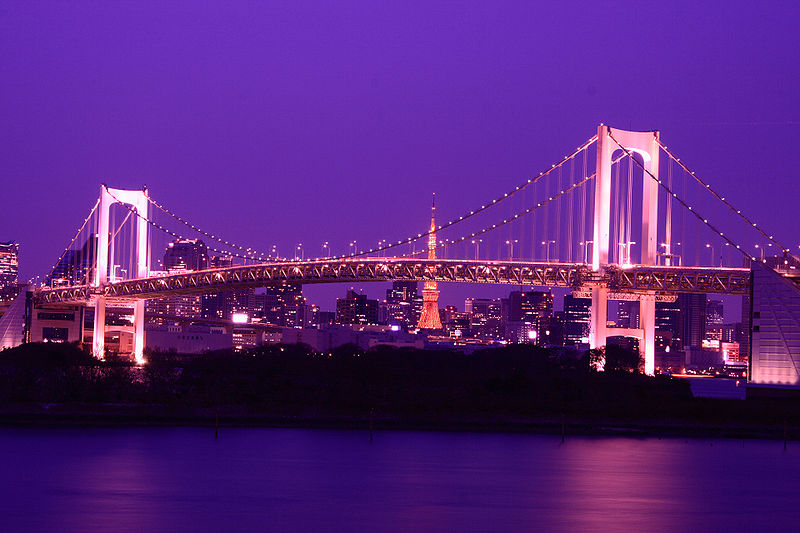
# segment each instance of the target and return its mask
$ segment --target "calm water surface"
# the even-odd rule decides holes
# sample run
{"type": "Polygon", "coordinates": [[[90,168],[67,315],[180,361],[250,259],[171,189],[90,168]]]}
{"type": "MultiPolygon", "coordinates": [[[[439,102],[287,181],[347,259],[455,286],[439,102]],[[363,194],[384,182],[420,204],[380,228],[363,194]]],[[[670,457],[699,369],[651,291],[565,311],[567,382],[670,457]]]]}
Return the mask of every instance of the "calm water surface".
{"type": "Polygon", "coordinates": [[[213,428],[0,429],[0,530],[5,531],[570,531],[720,531],[800,531],[800,444],[767,441],[595,438],[568,437],[564,445],[557,436],[380,431],[371,444],[366,432],[289,429],[222,429],[216,441],[213,428]]]}

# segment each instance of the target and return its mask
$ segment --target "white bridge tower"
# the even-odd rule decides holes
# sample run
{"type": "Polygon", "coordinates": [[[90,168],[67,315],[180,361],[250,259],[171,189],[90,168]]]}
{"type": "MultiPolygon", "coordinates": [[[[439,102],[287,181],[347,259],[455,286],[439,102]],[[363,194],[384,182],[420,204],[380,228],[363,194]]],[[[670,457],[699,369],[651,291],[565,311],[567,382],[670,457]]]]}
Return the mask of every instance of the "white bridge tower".
{"type": "MultiPolygon", "coordinates": [[[[646,171],[643,178],[641,265],[657,265],[657,244],[658,185],[649,174],[658,179],[659,155],[659,131],[637,132],[616,129],[600,124],[597,136],[597,164],[596,168],[592,267],[595,272],[602,273],[609,265],[611,198],[612,157],[615,152],[623,149],[641,155],[646,171]]],[[[640,324],[642,331],[639,350],[644,356],[646,374],[653,375],[655,370],[655,295],[643,295],[640,299],[640,324]]],[[[607,337],[607,314],[608,288],[603,286],[593,286],[592,291],[590,342],[591,349],[605,346],[607,337]]]]}
{"type": "MultiPolygon", "coordinates": [[[[146,188],[142,190],[126,190],[109,188],[102,184],[98,212],[98,234],[96,259],[94,275],[91,285],[100,289],[108,282],[109,260],[109,215],[111,206],[117,203],[129,205],[138,214],[135,256],[137,278],[149,277],[148,230],[148,214],[149,202],[146,188]]],[[[98,358],[104,358],[106,298],[103,294],[96,294],[95,299],[95,309],[93,343],[93,355],[98,358]]],[[[134,328],[133,351],[137,363],[143,363],[145,300],[137,300],[134,305],[134,328]]]]}

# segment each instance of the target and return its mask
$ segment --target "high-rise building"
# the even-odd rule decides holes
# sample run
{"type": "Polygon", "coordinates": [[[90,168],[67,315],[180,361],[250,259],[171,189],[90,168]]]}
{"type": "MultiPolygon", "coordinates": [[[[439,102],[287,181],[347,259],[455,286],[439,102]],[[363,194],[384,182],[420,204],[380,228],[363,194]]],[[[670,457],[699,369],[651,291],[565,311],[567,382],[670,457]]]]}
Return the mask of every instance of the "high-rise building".
{"type": "Polygon", "coordinates": [[[553,295],[548,291],[512,291],[508,298],[507,309],[504,315],[506,319],[506,338],[513,342],[545,343],[545,331],[550,331],[550,320],[553,315],[553,295]]]}
{"type": "MultiPolygon", "coordinates": [[[[430,280],[424,282],[423,295],[423,307],[418,324],[419,329],[439,330],[442,329],[441,319],[439,314],[438,301],[439,293],[436,282],[430,280]]],[[[432,207],[432,213],[431,222],[428,239],[428,259],[436,259],[436,236],[435,213],[435,195],[432,207]]]]}
{"type": "Polygon", "coordinates": [[[337,299],[336,316],[336,322],[340,324],[378,324],[378,301],[368,299],[366,295],[361,295],[351,289],[348,290],[344,299],[337,299]]]}
{"type": "Polygon", "coordinates": [[[67,250],[60,259],[46,280],[46,284],[51,285],[74,285],[85,284],[90,282],[94,272],[94,261],[96,256],[97,240],[97,234],[91,234],[81,248],[76,250],[67,250]]]}
{"type": "Polygon", "coordinates": [[[678,351],[683,348],[681,330],[681,310],[680,303],[677,299],[673,302],[661,301],[656,301],[655,318],[655,325],[656,347],[657,351],[664,351],[668,348],[672,351],[678,351]]]}
{"type": "Polygon", "coordinates": [[[678,297],[678,301],[680,309],[681,337],[684,348],[689,347],[702,347],[702,342],[706,335],[706,326],[707,298],[705,294],[681,293],[678,297]]]}
{"type": "Polygon", "coordinates": [[[163,259],[163,267],[167,272],[184,271],[190,271],[203,270],[209,268],[209,259],[207,247],[202,240],[196,239],[179,239],[169,244],[163,259]]]}
{"type": "Polygon", "coordinates": [[[311,317],[308,316],[306,299],[302,294],[302,286],[298,284],[285,283],[280,285],[269,286],[265,288],[263,317],[266,322],[283,326],[305,326],[311,322],[311,317]]]}
{"type": "Polygon", "coordinates": [[[18,268],[19,264],[18,257],[19,247],[18,243],[10,242],[6,243],[0,243],[0,301],[8,302],[12,300],[16,297],[18,290],[18,268]]]}
{"type": "Polygon", "coordinates": [[[391,325],[415,326],[419,321],[423,304],[423,298],[418,292],[418,283],[414,281],[394,281],[391,288],[386,290],[386,322],[391,325]]]}
{"type": "Polygon", "coordinates": [[[591,317],[591,299],[587,298],[577,298],[569,294],[564,296],[564,342],[568,345],[588,344],[589,340],[589,333],[591,317]]]}
{"type": "MultiPolygon", "coordinates": [[[[204,307],[212,308],[217,306],[218,295],[204,295],[196,294],[149,300],[146,303],[146,311],[151,314],[152,320],[159,323],[169,322],[169,317],[194,318],[225,318],[216,314],[216,309],[204,311],[204,307]],[[203,302],[205,298],[210,298],[207,302],[203,302]]],[[[163,257],[163,267],[168,273],[203,270],[209,267],[208,249],[201,239],[179,239],[168,244],[163,257]]]]}
{"type": "Polygon", "coordinates": [[[617,301],[617,326],[624,328],[639,329],[639,301],[617,301]]]}
{"type": "Polygon", "coordinates": [[[720,300],[708,300],[706,306],[706,333],[704,337],[705,340],[711,340],[722,341],[724,316],[723,311],[723,302],[720,300]]]}
{"type": "Polygon", "coordinates": [[[474,335],[488,339],[502,339],[505,331],[503,316],[503,310],[502,299],[482,299],[470,298],[465,301],[465,312],[470,316],[470,328],[474,335]]]}

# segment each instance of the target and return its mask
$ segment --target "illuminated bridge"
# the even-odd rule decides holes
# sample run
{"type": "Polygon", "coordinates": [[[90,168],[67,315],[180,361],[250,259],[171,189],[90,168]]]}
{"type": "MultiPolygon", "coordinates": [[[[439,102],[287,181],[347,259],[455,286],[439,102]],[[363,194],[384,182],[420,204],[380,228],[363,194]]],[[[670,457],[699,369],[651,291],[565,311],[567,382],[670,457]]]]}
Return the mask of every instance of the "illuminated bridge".
{"type": "Polygon", "coordinates": [[[601,348],[615,331],[607,329],[607,301],[623,299],[639,301],[641,329],[637,331],[647,374],[654,371],[655,329],[655,302],[674,299],[679,292],[751,296],[760,323],[753,326],[753,362],[779,361],[753,368],[754,377],[765,382],[800,383],[800,297],[794,279],[800,262],[789,250],[691,170],[662,143],[659,132],[632,132],[601,125],[593,136],[545,170],[523,180],[481,205],[471,206],[442,224],[433,217],[428,231],[411,233],[421,222],[406,220],[408,235],[388,235],[371,248],[359,247],[355,241],[338,245],[349,253],[336,255],[326,240],[321,257],[305,257],[306,250],[300,245],[287,257],[238,244],[199,228],[154,200],[147,190],[133,191],[101,187],[101,195],[41,286],[33,288],[34,305],[43,308],[74,305],[94,308],[94,354],[103,357],[106,302],[126,302],[133,308],[134,356],[142,362],[145,300],[290,283],[302,284],[407,280],[424,282],[425,308],[431,315],[426,327],[437,327],[438,283],[464,283],[567,288],[576,296],[591,298],[590,346],[601,348]],[[157,265],[163,251],[198,238],[208,244],[209,257],[201,270],[157,265]]]}

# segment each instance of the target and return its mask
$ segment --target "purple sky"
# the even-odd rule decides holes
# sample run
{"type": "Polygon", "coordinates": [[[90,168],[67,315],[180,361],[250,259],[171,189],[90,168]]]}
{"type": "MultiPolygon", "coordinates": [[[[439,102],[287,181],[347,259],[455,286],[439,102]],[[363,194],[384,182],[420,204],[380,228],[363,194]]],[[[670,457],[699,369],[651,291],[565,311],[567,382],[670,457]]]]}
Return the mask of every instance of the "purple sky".
{"type": "MultiPolygon", "coordinates": [[[[546,168],[591,135],[600,122],[631,129],[659,129],[667,146],[780,240],[795,247],[800,243],[796,163],[791,159],[800,140],[800,44],[797,37],[800,3],[730,2],[721,8],[685,3],[585,3],[567,8],[560,2],[414,4],[407,2],[281,4],[172,2],[4,2],[0,8],[0,164],[2,179],[0,239],[20,241],[23,279],[48,271],[98,196],[100,182],[125,189],[148,185],[154,198],[204,228],[263,251],[276,242],[283,251],[302,241],[310,251],[326,240],[334,243],[334,253],[343,253],[349,241],[372,242],[425,230],[432,191],[437,191],[439,212],[444,219],[493,197],[546,168]]],[[[308,289],[325,307],[344,287],[308,289]]],[[[474,289],[483,296],[506,291],[497,287],[474,289]]],[[[443,304],[461,300],[445,291],[443,304]]]]}

